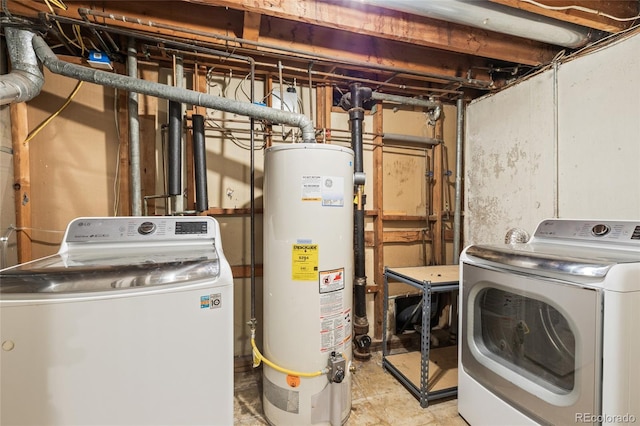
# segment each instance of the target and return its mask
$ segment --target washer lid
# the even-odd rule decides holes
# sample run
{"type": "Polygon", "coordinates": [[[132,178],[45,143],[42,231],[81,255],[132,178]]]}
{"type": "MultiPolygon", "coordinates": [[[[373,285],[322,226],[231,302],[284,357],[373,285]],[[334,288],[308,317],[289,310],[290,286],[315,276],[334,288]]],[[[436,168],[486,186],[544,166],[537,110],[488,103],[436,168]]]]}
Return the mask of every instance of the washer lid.
{"type": "Polygon", "coordinates": [[[193,247],[165,247],[143,252],[132,250],[123,250],[103,252],[89,251],[72,254],[66,253],[57,254],[0,271],[0,294],[33,293],[70,293],[106,291],[157,285],[180,284],[206,279],[216,279],[220,274],[220,260],[213,246],[206,250],[198,250],[193,247]]]}

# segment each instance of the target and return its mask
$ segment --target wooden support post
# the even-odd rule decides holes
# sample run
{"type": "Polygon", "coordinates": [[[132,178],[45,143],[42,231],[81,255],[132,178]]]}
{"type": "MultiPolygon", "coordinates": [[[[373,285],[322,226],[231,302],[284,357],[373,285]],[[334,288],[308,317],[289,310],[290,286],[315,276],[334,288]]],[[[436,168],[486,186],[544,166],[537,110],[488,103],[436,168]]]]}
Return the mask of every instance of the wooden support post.
{"type": "Polygon", "coordinates": [[[317,115],[316,128],[323,130],[322,142],[330,143],[331,137],[330,129],[331,127],[332,93],[332,86],[328,84],[318,84],[316,87],[316,113],[317,115]]]}
{"type": "Polygon", "coordinates": [[[373,130],[376,135],[373,140],[373,204],[374,210],[377,213],[373,219],[374,223],[374,245],[373,249],[374,263],[374,280],[378,290],[374,295],[374,339],[382,339],[382,330],[384,307],[385,302],[382,291],[384,283],[384,238],[383,234],[384,230],[383,215],[383,143],[382,139],[383,129],[383,106],[382,102],[376,103],[373,115],[373,130]]]}
{"type": "Polygon", "coordinates": [[[30,172],[29,145],[25,143],[28,133],[28,128],[27,107],[26,103],[11,103],[10,108],[11,126],[13,157],[16,222],[16,226],[19,230],[16,232],[17,246],[17,257],[18,263],[22,263],[32,260],[32,249],[30,236],[32,223],[31,212],[31,195],[30,172]]]}
{"type": "Polygon", "coordinates": [[[117,91],[119,110],[117,110],[119,127],[119,137],[120,141],[118,158],[119,164],[119,192],[118,215],[127,216],[131,216],[131,196],[130,185],[129,138],[128,97],[128,92],[124,91],[117,91]]]}

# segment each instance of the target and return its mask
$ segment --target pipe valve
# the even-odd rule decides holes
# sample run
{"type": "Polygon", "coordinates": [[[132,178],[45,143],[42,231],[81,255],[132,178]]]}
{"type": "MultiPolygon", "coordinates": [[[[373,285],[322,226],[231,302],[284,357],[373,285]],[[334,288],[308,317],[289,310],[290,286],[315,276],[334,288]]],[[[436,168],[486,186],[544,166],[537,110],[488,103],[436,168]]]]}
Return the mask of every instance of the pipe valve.
{"type": "Polygon", "coordinates": [[[334,352],[331,352],[328,362],[328,371],[327,375],[330,382],[335,383],[340,383],[344,380],[346,373],[346,361],[342,354],[334,352]]]}

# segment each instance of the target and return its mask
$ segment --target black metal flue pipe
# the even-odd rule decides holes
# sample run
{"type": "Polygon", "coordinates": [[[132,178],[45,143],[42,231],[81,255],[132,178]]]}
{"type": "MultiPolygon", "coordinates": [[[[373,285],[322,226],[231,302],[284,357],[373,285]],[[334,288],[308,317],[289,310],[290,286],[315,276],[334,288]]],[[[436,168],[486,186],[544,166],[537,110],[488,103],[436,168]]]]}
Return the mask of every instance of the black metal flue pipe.
{"type": "Polygon", "coordinates": [[[194,114],[192,117],[193,141],[194,170],[195,178],[196,212],[202,212],[208,210],[207,168],[206,161],[205,133],[204,116],[199,114],[194,114]]]}
{"type": "Polygon", "coordinates": [[[168,137],[168,152],[167,156],[168,164],[168,194],[172,196],[182,195],[181,181],[182,165],[182,152],[181,148],[182,130],[182,104],[175,101],[169,101],[169,123],[168,128],[169,132],[168,137]]]}
{"type": "Polygon", "coordinates": [[[368,336],[369,325],[366,313],[366,289],[364,228],[365,218],[364,180],[363,157],[363,124],[365,112],[363,102],[371,97],[371,88],[361,87],[360,83],[352,83],[350,87],[350,102],[349,117],[351,125],[351,143],[354,154],[354,180],[355,188],[354,223],[354,328],[355,335],[354,339],[355,347],[354,356],[361,359],[367,359],[371,356],[369,348],[372,339],[368,336]]]}

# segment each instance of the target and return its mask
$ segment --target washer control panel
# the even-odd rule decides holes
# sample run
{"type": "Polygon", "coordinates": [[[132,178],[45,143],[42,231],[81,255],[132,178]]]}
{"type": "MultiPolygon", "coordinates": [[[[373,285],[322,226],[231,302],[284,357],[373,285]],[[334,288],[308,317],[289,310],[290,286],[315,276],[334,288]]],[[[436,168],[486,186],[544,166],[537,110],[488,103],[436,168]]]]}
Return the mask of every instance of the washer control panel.
{"type": "Polygon", "coordinates": [[[205,216],[165,216],[159,217],[153,216],[151,217],[101,217],[79,218],[74,220],[68,225],[64,240],[68,243],[96,243],[148,241],[169,241],[192,240],[215,240],[218,227],[215,219],[205,216]]]}

